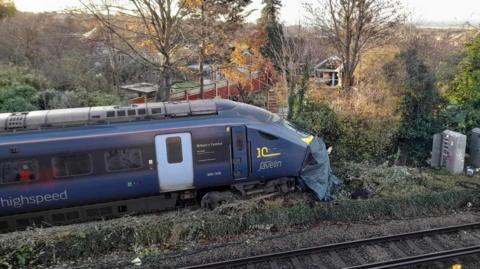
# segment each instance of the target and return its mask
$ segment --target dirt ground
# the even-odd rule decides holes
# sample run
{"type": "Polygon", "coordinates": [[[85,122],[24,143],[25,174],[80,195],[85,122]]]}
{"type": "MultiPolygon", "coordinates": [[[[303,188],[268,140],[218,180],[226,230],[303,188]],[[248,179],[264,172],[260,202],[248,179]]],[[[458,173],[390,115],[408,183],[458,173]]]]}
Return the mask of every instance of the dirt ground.
{"type": "Polygon", "coordinates": [[[180,250],[165,253],[161,253],[153,248],[141,258],[134,253],[117,253],[93,259],[89,259],[50,267],[55,269],[74,268],[176,268],[184,266],[224,260],[262,254],[345,241],[370,237],[394,234],[468,223],[480,221],[480,212],[468,212],[452,213],[448,215],[416,219],[362,222],[358,223],[333,223],[325,222],[309,228],[299,227],[293,227],[288,230],[280,231],[266,227],[261,227],[255,232],[232,238],[226,238],[213,242],[204,242],[196,245],[185,243],[180,250]],[[141,261],[141,265],[135,265],[131,262],[138,257],[141,261]]]}

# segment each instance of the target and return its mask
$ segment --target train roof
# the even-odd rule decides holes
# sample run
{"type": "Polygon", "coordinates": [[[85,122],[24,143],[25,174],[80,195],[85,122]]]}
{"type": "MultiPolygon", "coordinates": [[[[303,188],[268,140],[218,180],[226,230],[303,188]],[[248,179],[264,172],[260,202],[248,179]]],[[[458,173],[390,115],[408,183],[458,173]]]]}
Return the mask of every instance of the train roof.
{"type": "Polygon", "coordinates": [[[63,129],[69,127],[83,128],[90,125],[102,126],[116,124],[134,124],[138,122],[170,120],[174,119],[179,121],[183,121],[201,116],[208,116],[214,118],[243,118],[253,121],[266,123],[276,120],[277,116],[263,109],[257,107],[223,99],[214,99],[210,100],[202,100],[178,102],[162,102],[142,104],[126,106],[110,106],[77,108],[50,110],[13,113],[4,113],[0,114],[0,135],[10,133],[16,133],[28,131],[42,130],[63,129]]]}

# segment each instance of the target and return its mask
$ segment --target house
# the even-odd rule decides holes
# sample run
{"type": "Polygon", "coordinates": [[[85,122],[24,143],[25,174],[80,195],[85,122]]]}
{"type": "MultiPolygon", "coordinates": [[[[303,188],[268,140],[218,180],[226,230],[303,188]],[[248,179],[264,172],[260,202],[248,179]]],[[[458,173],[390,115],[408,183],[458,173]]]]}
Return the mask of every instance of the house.
{"type": "Polygon", "coordinates": [[[327,58],[316,65],[313,70],[315,79],[317,84],[321,84],[326,85],[332,87],[338,86],[342,86],[341,83],[341,79],[343,72],[343,64],[341,59],[337,56],[332,56],[327,58]]]}

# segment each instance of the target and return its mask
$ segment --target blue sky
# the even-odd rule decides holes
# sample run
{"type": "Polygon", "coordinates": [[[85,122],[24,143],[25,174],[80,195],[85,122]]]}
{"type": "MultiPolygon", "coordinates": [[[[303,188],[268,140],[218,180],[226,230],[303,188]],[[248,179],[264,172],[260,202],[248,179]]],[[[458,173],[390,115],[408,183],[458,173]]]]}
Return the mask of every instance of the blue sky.
{"type": "MultiPolygon", "coordinates": [[[[414,22],[459,22],[471,21],[480,22],[480,0],[457,0],[453,1],[449,0],[401,0],[411,14],[411,17],[414,22]]],[[[61,10],[70,7],[78,6],[78,0],[15,0],[18,9],[24,11],[31,11],[36,12],[61,10]]],[[[294,24],[300,21],[304,20],[304,12],[302,6],[302,2],[311,2],[315,3],[318,0],[283,0],[283,7],[281,13],[281,17],[283,21],[289,24],[294,24]]],[[[253,0],[252,8],[257,10],[249,20],[255,20],[259,15],[259,9],[261,9],[261,0],[253,0]]]]}

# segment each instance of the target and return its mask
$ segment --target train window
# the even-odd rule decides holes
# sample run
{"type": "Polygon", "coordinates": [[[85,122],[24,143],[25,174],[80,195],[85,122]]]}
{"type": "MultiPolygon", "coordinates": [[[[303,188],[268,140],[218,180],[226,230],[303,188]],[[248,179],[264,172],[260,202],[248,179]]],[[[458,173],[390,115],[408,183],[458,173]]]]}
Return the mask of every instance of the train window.
{"type": "Polygon", "coordinates": [[[146,113],[146,109],[138,109],[138,115],[145,115],[146,113]]]}
{"type": "Polygon", "coordinates": [[[122,117],[126,116],[126,112],[123,110],[119,110],[118,112],[117,110],[117,115],[118,117],[122,117]]]}
{"type": "Polygon", "coordinates": [[[296,125],[286,120],[282,120],[282,124],[289,129],[295,131],[300,134],[304,136],[309,136],[308,131],[303,130],[303,129],[296,125]]]}
{"type": "Polygon", "coordinates": [[[129,170],[140,169],[143,165],[142,157],[142,153],[141,149],[114,149],[116,150],[111,150],[104,153],[107,171],[112,172],[129,170]]]}
{"type": "Polygon", "coordinates": [[[161,114],[162,113],[162,109],[160,108],[152,108],[151,112],[153,113],[151,114],[161,114]]]}
{"type": "Polygon", "coordinates": [[[26,182],[33,181],[38,179],[38,162],[35,160],[16,160],[14,161],[7,161],[0,164],[1,173],[0,175],[1,183],[4,184],[20,182],[26,182]]]}
{"type": "Polygon", "coordinates": [[[166,139],[167,153],[168,164],[174,164],[183,162],[182,146],[180,137],[170,137],[166,139]]]}
{"type": "Polygon", "coordinates": [[[78,176],[87,175],[92,173],[92,162],[90,154],[76,154],[78,155],[73,155],[57,157],[54,157],[52,161],[53,165],[53,172],[54,176],[58,178],[65,177],[78,176]]]}
{"type": "Polygon", "coordinates": [[[115,111],[107,111],[106,116],[109,117],[115,117],[115,111]]]}
{"type": "Polygon", "coordinates": [[[244,135],[244,133],[242,132],[236,132],[236,150],[241,151],[243,151],[244,145],[243,141],[244,135]]]}
{"type": "Polygon", "coordinates": [[[128,115],[131,116],[135,116],[136,114],[136,110],[128,110],[128,115]]]}

